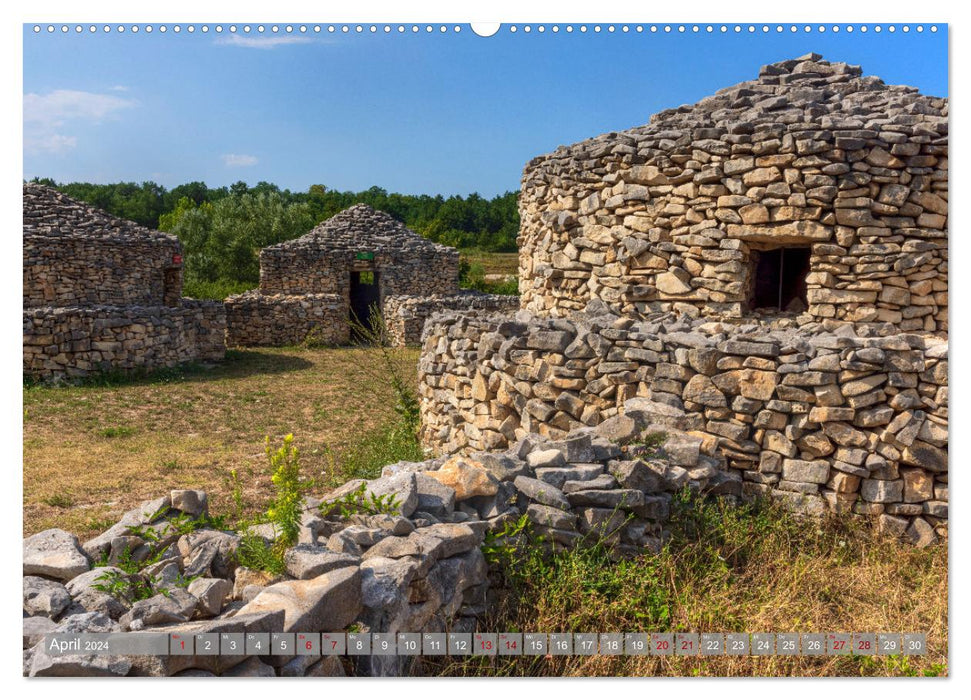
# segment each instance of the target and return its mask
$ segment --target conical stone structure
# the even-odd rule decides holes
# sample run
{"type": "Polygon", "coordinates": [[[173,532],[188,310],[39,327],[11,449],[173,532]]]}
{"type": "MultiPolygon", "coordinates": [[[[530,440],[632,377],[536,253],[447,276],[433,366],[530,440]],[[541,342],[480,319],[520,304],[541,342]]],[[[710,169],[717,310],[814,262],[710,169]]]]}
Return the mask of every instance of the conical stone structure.
{"type": "Polygon", "coordinates": [[[913,87],[887,85],[853,65],[827,62],[814,54],[762,67],[758,78],[717,92],[695,104],[660,112],[645,126],[593,138],[533,159],[524,170],[520,203],[520,286],[523,308],[541,314],[566,317],[598,299],[620,315],[642,318],[653,312],[674,310],[696,316],[737,318],[764,307],[806,313],[814,320],[891,323],[903,331],[939,331],[947,329],[948,100],[922,95],[913,87]]]}

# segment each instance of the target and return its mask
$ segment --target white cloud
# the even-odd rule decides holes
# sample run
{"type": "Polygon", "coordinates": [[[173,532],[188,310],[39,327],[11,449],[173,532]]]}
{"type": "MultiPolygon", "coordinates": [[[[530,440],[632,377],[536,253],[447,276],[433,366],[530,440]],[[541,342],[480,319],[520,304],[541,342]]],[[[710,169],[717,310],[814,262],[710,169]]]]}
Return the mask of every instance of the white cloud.
{"type": "Polygon", "coordinates": [[[273,49],[279,46],[311,43],[312,40],[308,37],[294,36],[245,36],[233,33],[216,39],[215,43],[222,45],[261,49],[273,49]]]}
{"type": "Polygon", "coordinates": [[[113,91],[123,92],[127,92],[131,89],[127,86],[121,85],[116,85],[109,88],[113,91]]]}
{"type": "Polygon", "coordinates": [[[220,157],[226,167],[247,167],[255,165],[258,163],[258,158],[252,155],[238,154],[225,154],[220,157]]]}
{"type": "Polygon", "coordinates": [[[73,90],[55,90],[45,94],[25,93],[23,111],[25,152],[62,153],[75,148],[78,137],[62,132],[75,126],[98,124],[117,117],[120,112],[136,105],[136,101],[112,95],[73,90]]]}

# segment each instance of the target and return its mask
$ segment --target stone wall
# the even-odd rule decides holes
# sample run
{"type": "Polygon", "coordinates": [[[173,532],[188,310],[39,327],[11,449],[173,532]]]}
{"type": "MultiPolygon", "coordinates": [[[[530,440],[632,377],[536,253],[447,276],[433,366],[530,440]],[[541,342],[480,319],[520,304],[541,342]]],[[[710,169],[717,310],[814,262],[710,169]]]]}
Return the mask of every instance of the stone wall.
{"type": "MultiPolygon", "coordinates": [[[[587,544],[603,544],[614,558],[651,554],[662,546],[673,493],[686,485],[710,493],[730,494],[737,484],[681,469],[631,443],[648,428],[647,415],[636,413],[553,441],[532,434],[506,451],[414,463],[401,462],[385,467],[379,479],[352,481],[319,498],[305,496],[297,543],[284,553],[285,573],[276,575],[241,567],[238,554],[242,533],[219,530],[202,521],[201,528],[186,532],[186,521],[209,513],[206,493],[179,489],[124,514],[117,524],[83,544],[68,532],[54,528],[23,539],[24,675],[35,676],[264,676],[421,675],[420,658],[405,656],[250,656],[210,655],[122,656],[54,655],[44,648],[43,635],[56,632],[135,632],[196,634],[232,632],[343,632],[349,628],[374,634],[493,631],[478,627],[486,615],[490,582],[487,561],[481,547],[488,532],[494,536],[493,546],[539,546],[555,552],[587,544]],[[158,558],[143,571],[168,591],[134,602],[95,588],[100,576],[122,573],[115,565],[125,556],[136,561],[158,558]],[[395,499],[382,514],[347,513],[348,504],[367,495],[395,499]],[[532,527],[513,536],[506,527],[525,516],[532,527]],[[154,545],[140,536],[146,526],[159,536],[154,545]],[[170,524],[180,517],[180,531],[170,524]]],[[[246,531],[269,542],[276,536],[273,525],[259,525],[246,531]]]]}
{"type": "Polygon", "coordinates": [[[226,321],[223,303],[185,299],[181,297],[183,277],[181,245],[176,237],[121,220],[43,185],[23,184],[23,375],[42,380],[58,380],[82,377],[99,371],[148,369],[197,360],[216,360],[224,358],[226,321]]]}
{"type": "Polygon", "coordinates": [[[222,360],[225,350],[226,317],[222,302],[183,299],[182,307],[152,306],[32,307],[23,311],[23,371],[25,375],[42,380],[55,380],[76,378],[103,371],[116,370],[124,371],[168,367],[195,360],[222,360]]]}
{"type": "Polygon", "coordinates": [[[227,328],[226,344],[230,347],[245,346],[273,346],[296,345],[311,339],[314,343],[329,345],[340,345],[349,342],[348,308],[344,298],[336,294],[302,294],[298,295],[266,294],[253,291],[231,297],[226,300],[227,328]]]}
{"type": "Polygon", "coordinates": [[[511,313],[519,309],[519,296],[491,294],[469,291],[464,291],[460,294],[428,296],[393,296],[385,299],[384,308],[384,317],[392,343],[397,346],[412,345],[419,345],[426,320],[435,313],[446,311],[480,311],[484,310],[511,313]]]}
{"type": "Polygon", "coordinates": [[[423,443],[442,454],[501,448],[533,432],[554,437],[581,426],[594,426],[645,401],[673,412],[672,425],[689,436],[696,453],[715,458],[719,470],[741,475],[746,495],[767,494],[791,500],[804,510],[838,510],[880,516],[885,527],[927,534],[946,525],[948,492],[948,342],[942,338],[898,333],[892,324],[880,327],[827,323],[726,324],[669,316],[640,321],[614,316],[595,303],[590,314],[571,320],[515,316],[442,314],[426,325],[419,371],[423,443]]]}
{"type": "Polygon", "coordinates": [[[65,307],[83,305],[139,306],[178,305],[182,281],[182,267],[173,267],[172,259],[181,254],[181,247],[175,238],[165,243],[77,239],[34,235],[23,239],[23,308],[50,306],[65,307]],[[171,287],[177,290],[174,297],[166,294],[171,287]]]}
{"type": "Polygon", "coordinates": [[[522,178],[519,280],[524,310],[565,317],[598,299],[623,316],[640,317],[668,310],[720,318],[743,316],[759,303],[755,292],[760,257],[770,250],[801,248],[809,254],[808,265],[795,282],[806,287],[783,300],[784,310],[808,312],[809,318],[891,323],[903,331],[939,331],[947,329],[948,101],[919,94],[915,88],[888,85],[852,66],[808,56],[763,67],[757,79],[721,90],[700,102],[659,113],[646,126],[594,138],[531,160],[522,178]]]}
{"type": "Polygon", "coordinates": [[[25,184],[23,188],[23,307],[27,308],[51,306],[66,307],[85,305],[101,305],[178,306],[181,293],[181,245],[175,236],[148,229],[129,221],[118,219],[43,185],[25,184]]]}

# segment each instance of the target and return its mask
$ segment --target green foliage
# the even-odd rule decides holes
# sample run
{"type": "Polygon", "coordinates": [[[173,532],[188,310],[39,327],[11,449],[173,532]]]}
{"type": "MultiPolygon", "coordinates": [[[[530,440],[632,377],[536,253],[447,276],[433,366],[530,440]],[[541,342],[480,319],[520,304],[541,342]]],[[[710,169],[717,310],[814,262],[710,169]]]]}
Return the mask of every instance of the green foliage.
{"type": "MultiPolygon", "coordinates": [[[[235,557],[239,564],[248,568],[280,574],[285,570],[283,556],[285,551],[297,543],[303,510],[303,496],[313,485],[313,481],[302,476],[298,449],[293,445],[294,435],[290,433],[284,437],[282,446],[275,450],[271,447],[270,438],[266,437],[266,453],[273,473],[271,479],[275,489],[275,496],[264,515],[249,524],[268,523],[273,525],[276,535],[273,541],[268,543],[263,537],[251,532],[243,532],[235,557]]],[[[237,509],[241,511],[242,495],[238,490],[234,496],[237,509]]],[[[232,479],[238,488],[238,477],[234,470],[232,479]]]]}
{"type": "Polygon", "coordinates": [[[265,539],[255,534],[245,533],[241,536],[236,552],[236,559],[239,564],[249,569],[263,571],[279,575],[284,573],[286,569],[282,554],[275,547],[267,546],[265,539]]]}
{"type": "MultiPolygon", "coordinates": [[[[257,286],[259,248],[301,236],[320,222],[356,203],[364,203],[389,214],[430,240],[459,248],[495,252],[515,252],[519,223],[516,192],[507,192],[487,200],[474,192],[469,197],[392,194],[377,186],[361,192],[341,192],[316,184],[304,192],[294,192],[263,181],[252,187],[241,181],[229,187],[211,188],[200,182],[187,183],[169,190],[153,182],[97,185],[90,183],[58,183],[48,178],[32,180],[50,186],[119,217],[178,235],[185,250],[185,295],[205,299],[219,299],[257,286]]],[[[484,291],[516,294],[515,283],[484,283],[484,291]]]]}
{"type": "Polygon", "coordinates": [[[44,499],[43,498],[43,503],[52,507],[61,508],[72,508],[75,502],[71,495],[62,493],[53,495],[44,499]]]}
{"type": "Polygon", "coordinates": [[[497,281],[485,280],[485,269],[481,262],[470,262],[460,258],[459,275],[459,283],[461,288],[474,290],[491,294],[518,295],[518,281],[514,278],[497,281]]]}
{"type": "Polygon", "coordinates": [[[338,499],[323,503],[319,507],[321,512],[326,515],[337,512],[343,519],[356,514],[364,515],[395,514],[400,513],[400,502],[395,494],[375,494],[368,491],[366,483],[362,483],[358,488],[338,499]]]}
{"type": "Polygon", "coordinates": [[[305,493],[310,489],[312,482],[302,477],[300,472],[299,451],[293,444],[294,437],[292,433],[285,436],[281,447],[274,451],[270,445],[270,437],[266,437],[266,451],[273,473],[271,479],[277,493],[266,513],[268,521],[274,524],[279,532],[275,544],[276,548],[281,552],[297,543],[302,513],[302,500],[305,493]]]}

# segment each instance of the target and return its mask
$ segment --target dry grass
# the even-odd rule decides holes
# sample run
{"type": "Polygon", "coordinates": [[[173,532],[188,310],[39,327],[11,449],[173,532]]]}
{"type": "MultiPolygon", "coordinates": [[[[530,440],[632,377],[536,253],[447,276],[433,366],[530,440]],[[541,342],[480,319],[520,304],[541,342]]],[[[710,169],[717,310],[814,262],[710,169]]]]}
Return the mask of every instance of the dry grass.
{"type": "Polygon", "coordinates": [[[674,538],[662,554],[619,564],[609,563],[602,552],[572,551],[552,559],[540,557],[534,548],[510,552],[501,565],[507,586],[501,590],[482,629],[498,631],[581,632],[926,632],[929,654],[918,657],[754,657],[477,657],[469,659],[423,660],[422,672],[437,675],[566,676],[862,676],[947,675],[947,544],[921,550],[879,536],[867,523],[798,521],[772,506],[740,510],[709,506],[699,515],[685,508],[671,521],[674,538]]]}
{"type": "MultiPolygon", "coordinates": [[[[24,535],[57,526],[86,537],[102,530],[123,512],[174,487],[199,488],[209,491],[214,513],[232,511],[233,469],[238,472],[246,514],[261,508],[271,490],[264,451],[265,435],[277,440],[287,433],[294,432],[308,473],[330,483],[341,481],[340,464],[333,457],[394,418],[392,391],[371,372],[377,361],[376,351],[356,348],[310,349],[290,348],[230,351],[225,362],[210,368],[190,368],[140,380],[73,387],[30,387],[24,389],[24,535]]],[[[404,351],[409,377],[415,377],[416,351],[404,351]]]]}
{"type": "Polygon", "coordinates": [[[481,264],[486,275],[518,275],[519,253],[499,253],[472,251],[468,252],[462,251],[462,258],[472,264],[476,263],[481,264]]]}

